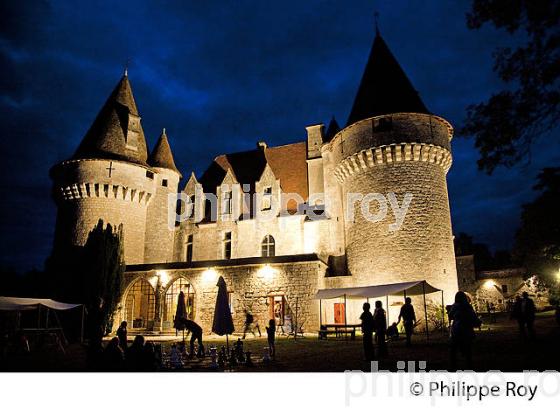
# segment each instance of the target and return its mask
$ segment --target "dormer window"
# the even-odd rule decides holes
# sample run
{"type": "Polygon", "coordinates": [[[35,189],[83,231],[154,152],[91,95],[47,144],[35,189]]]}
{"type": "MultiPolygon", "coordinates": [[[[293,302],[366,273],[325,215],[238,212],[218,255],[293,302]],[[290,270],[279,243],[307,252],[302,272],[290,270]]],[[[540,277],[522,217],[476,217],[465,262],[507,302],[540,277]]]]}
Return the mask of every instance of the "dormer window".
{"type": "Polygon", "coordinates": [[[126,148],[130,150],[137,151],[138,149],[138,145],[140,125],[140,119],[139,117],[129,113],[128,118],[128,125],[126,135],[126,148]]]}
{"type": "Polygon", "coordinates": [[[390,117],[383,117],[373,121],[373,131],[377,132],[381,132],[388,131],[392,130],[392,118],[390,117]]]}
{"type": "Polygon", "coordinates": [[[190,197],[189,195],[189,200],[187,204],[187,218],[192,218],[194,217],[195,205],[195,195],[191,195],[190,197]]]}
{"type": "Polygon", "coordinates": [[[272,205],[272,187],[269,186],[264,188],[262,200],[262,209],[263,211],[268,210],[270,210],[272,205]]]}
{"type": "Polygon", "coordinates": [[[232,213],[232,192],[230,191],[223,191],[222,194],[223,197],[222,202],[222,214],[224,215],[228,215],[232,213]]]}

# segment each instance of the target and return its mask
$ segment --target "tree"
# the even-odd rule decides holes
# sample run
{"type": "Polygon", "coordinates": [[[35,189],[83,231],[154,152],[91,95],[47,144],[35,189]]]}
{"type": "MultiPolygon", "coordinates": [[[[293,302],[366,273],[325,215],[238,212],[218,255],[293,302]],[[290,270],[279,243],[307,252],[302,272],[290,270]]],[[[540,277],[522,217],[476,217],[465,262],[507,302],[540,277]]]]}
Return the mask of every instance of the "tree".
{"type": "Polygon", "coordinates": [[[529,158],[532,143],[539,135],[556,127],[560,116],[560,0],[473,0],[471,11],[467,15],[467,24],[470,29],[478,29],[486,24],[493,24],[496,28],[505,30],[512,35],[512,39],[522,39],[523,43],[515,49],[508,47],[497,49],[494,54],[494,70],[504,82],[507,88],[492,95],[488,101],[470,105],[467,110],[467,119],[459,131],[461,135],[474,137],[476,146],[480,153],[478,168],[490,174],[499,166],[511,167],[524,158],[529,158]]]}
{"type": "Polygon", "coordinates": [[[473,237],[461,231],[454,240],[455,252],[457,256],[473,255],[474,257],[475,268],[477,271],[493,269],[494,267],[493,257],[487,245],[480,243],[476,243],[473,241],[473,237]]]}
{"type": "Polygon", "coordinates": [[[546,168],[538,175],[538,182],[533,188],[541,193],[533,202],[524,205],[521,218],[521,225],[516,234],[515,253],[516,257],[520,259],[530,272],[537,275],[553,288],[557,288],[560,272],[560,168],[546,168]]]}
{"type": "Polygon", "coordinates": [[[100,298],[104,301],[101,313],[102,328],[110,329],[113,319],[113,315],[121,299],[123,291],[123,281],[125,266],[124,260],[123,237],[122,225],[115,229],[109,224],[105,228],[103,221],[99,220],[97,225],[89,234],[84,249],[84,257],[83,264],[84,278],[81,293],[87,307],[92,308],[97,304],[100,298]]]}

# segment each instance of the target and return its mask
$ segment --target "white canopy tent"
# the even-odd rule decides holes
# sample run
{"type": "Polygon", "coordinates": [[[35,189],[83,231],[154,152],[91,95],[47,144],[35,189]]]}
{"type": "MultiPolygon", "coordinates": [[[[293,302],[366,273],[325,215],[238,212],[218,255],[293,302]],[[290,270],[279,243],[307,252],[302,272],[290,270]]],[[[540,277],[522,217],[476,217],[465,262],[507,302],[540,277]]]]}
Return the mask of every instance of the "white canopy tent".
{"type": "MultiPolygon", "coordinates": [[[[70,304],[56,301],[51,299],[33,298],[1,297],[0,295],[0,311],[9,311],[18,312],[18,324],[20,312],[25,311],[38,310],[38,317],[37,330],[41,329],[41,317],[40,313],[42,308],[46,308],[47,310],[44,329],[49,329],[49,310],[62,311],[73,309],[78,307],[82,307],[81,332],[81,339],[83,342],[84,330],[84,316],[85,312],[84,305],[80,304],[70,304]]],[[[55,312],[53,312],[57,321],[60,327],[60,322],[55,312]]],[[[62,332],[62,327],[59,328],[62,332]]],[[[62,336],[64,337],[63,331],[62,336]]]]}
{"type": "Polygon", "coordinates": [[[402,282],[398,283],[368,286],[343,288],[322,289],[318,290],[314,298],[320,300],[320,325],[322,325],[322,313],[321,300],[326,299],[343,298],[345,307],[344,312],[345,325],[347,324],[346,313],[346,301],[348,298],[353,299],[365,299],[386,297],[388,303],[388,296],[402,296],[406,298],[408,296],[423,296],[426,335],[429,339],[426,298],[426,294],[441,292],[442,296],[442,319],[444,320],[444,301],[443,290],[437,288],[431,285],[425,280],[420,281],[402,282]]]}
{"type": "Polygon", "coordinates": [[[26,298],[6,297],[0,297],[0,310],[5,311],[13,311],[32,310],[36,309],[40,306],[55,310],[67,310],[81,306],[80,304],[69,304],[55,301],[51,299],[26,298]]]}
{"type": "Polygon", "coordinates": [[[407,282],[359,287],[343,288],[319,289],[314,299],[330,299],[339,297],[356,298],[362,299],[367,298],[377,298],[389,295],[402,296],[415,296],[433,293],[442,291],[434,287],[425,281],[414,281],[412,282],[407,282]]]}

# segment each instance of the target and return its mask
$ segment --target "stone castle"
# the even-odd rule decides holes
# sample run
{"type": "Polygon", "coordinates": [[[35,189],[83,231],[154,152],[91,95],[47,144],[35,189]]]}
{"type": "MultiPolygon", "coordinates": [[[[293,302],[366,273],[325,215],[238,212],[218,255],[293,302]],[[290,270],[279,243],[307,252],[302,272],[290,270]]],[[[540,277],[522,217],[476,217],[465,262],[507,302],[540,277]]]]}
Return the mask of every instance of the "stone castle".
{"type": "MultiPolygon", "coordinates": [[[[307,126],[307,140],[281,146],[270,146],[260,141],[254,150],[217,156],[200,177],[191,174],[183,185],[165,130],[149,154],[138,110],[126,72],[105,103],[73,156],[51,168],[58,213],[54,249],[83,246],[89,233],[98,221],[123,226],[126,269],[126,288],[116,320],[127,320],[135,330],[170,331],[180,290],[186,293],[188,314],[210,332],[219,276],[224,276],[230,292],[230,305],[237,330],[242,327],[244,309],[249,309],[263,323],[274,317],[281,323],[289,318],[307,331],[316,330],[321,322],[340,322],[343,313],[350,324],[358,321],[361,302],[342,306],[338,299],[320,303],[313,298],[318,289],[384,284],[424,279],[442,291],[449,302],[458,288],[446,177],[452,161],[450,146],[453,131],[449,122],[429,112],[378,31],[348,121],[341,129],[333,118],[327,128],[322,124],[307,126]],[[396,217],[389,211],[383,219],[372,222],[364,212],[364,202],[348,202],[349,197],[392,194],[401,205],[408,194],[411,200],[399,229],[393,229],[396,217]],[[179,220],[175,221],[176,193],[180,192],[179,220]],[[302,201],[286,200],[286,194],[301,197],[302,201]]],[[[365,211],[377,212],[384,204],[378,200],[365,203],[365,211]]],[[[395,317],[396,308],[389,306],[389,315],[395,317]]]]}

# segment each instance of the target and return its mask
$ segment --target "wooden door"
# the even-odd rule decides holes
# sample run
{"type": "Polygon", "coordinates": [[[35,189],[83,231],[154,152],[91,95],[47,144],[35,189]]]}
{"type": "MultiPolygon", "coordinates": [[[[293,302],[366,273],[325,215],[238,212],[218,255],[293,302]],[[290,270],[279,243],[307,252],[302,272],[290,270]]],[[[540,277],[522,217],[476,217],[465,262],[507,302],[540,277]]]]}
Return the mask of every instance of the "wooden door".
{"type": "Polygon", "coordinates": [[[334,318],[335,324],[344,324],[345,322],[345,307],[343,303],[334,303],[334,318]]]}

